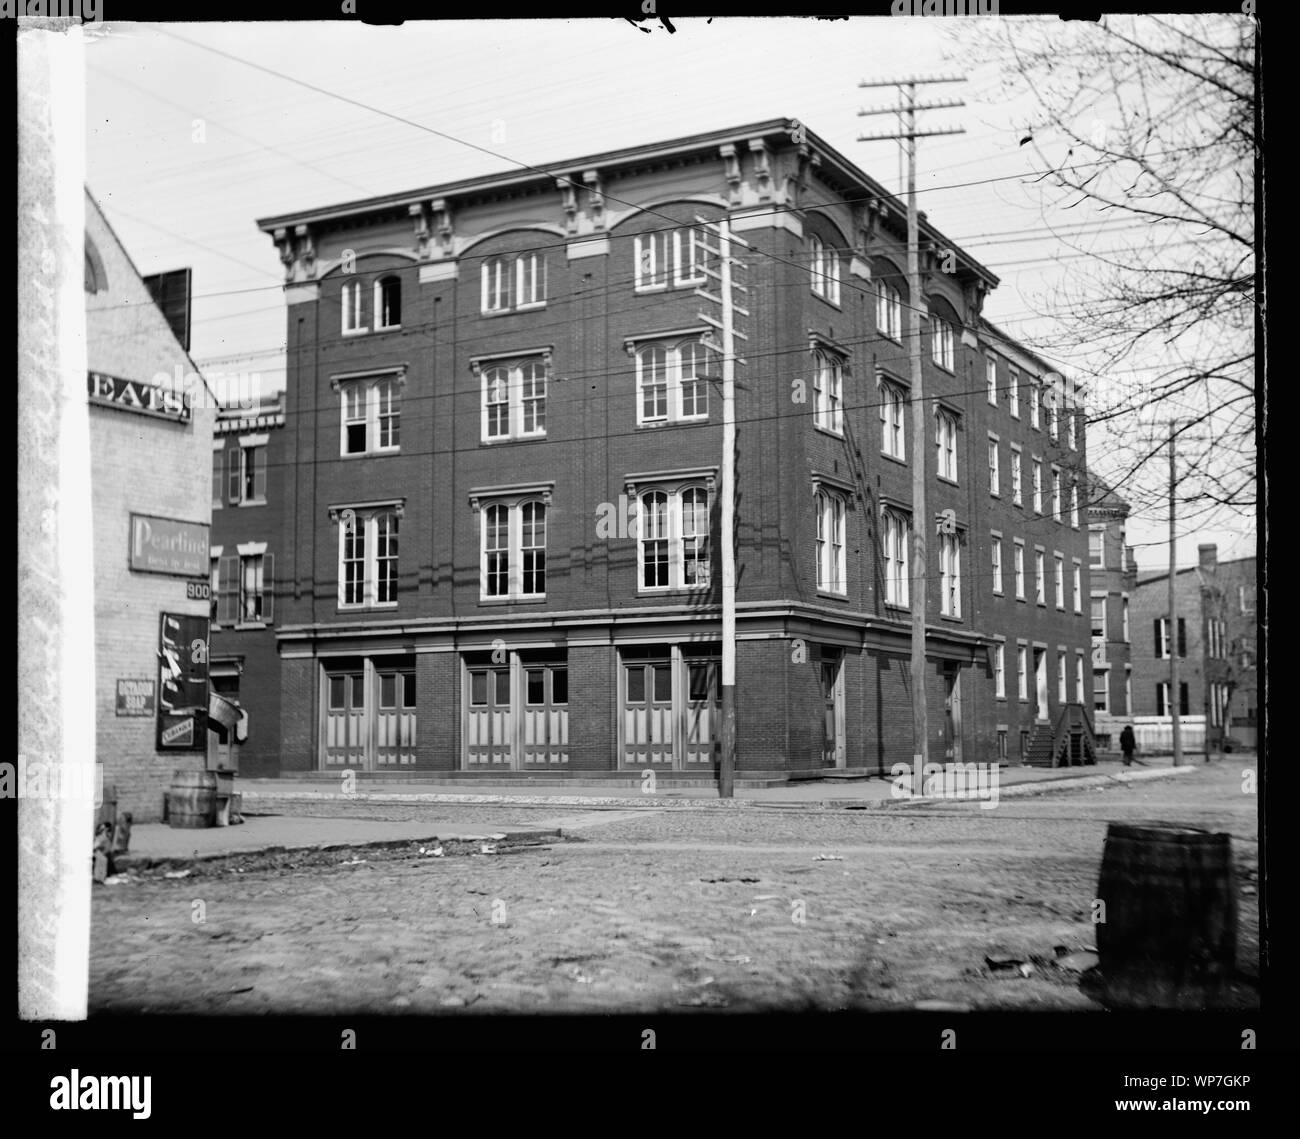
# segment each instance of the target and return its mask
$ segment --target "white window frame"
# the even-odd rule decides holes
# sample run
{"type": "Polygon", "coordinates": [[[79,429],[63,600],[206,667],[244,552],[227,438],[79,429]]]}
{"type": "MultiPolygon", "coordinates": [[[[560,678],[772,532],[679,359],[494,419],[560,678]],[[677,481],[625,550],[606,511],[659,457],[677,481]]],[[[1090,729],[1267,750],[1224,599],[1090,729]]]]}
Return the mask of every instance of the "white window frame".
{"type": "Polygon", "coordinates": [[[936,448],[938,477],[957,483],[958,479],[957,446],[958,416],[945,408],[936,408],[935,444],[936,448]]]}
{"type": "Polygon", "coordinates": [[[639,293],[665,291],[671,288],[697,287],[708,281],[703,266],[706,249],[703,236],[696,227],[682,227],[672,230],[653,230],[635,235],[633,241],[634,263],[634,291],[639,293]]]}
{"type": "Polygon", "coordinates": [[[1020,419],[1019,388],[1019,370],[1014,366],[1008,366],[1008,404],[1011,417],[1020,419]]]}
{"type": "Polygon", "coordinates": [[[992,592],[997,595],[1003,595],[1003,569],[1002,550],[1003,544],[1000,536],[994,535],[991,540],[991,566],[992,592]]]}
{"type": "MultiPolygon", "coordinates": [[[[668,423],[703,423],[709,421],[709,381],[695,379],[699,372],[692,374],[697,395],[703,390],[704,411],[685,414],[683,362],[688,349],[702,348],[710,372],[720,367],[716,353],[705,344],[702,336],[694,335],[680,340],[660,339],[637,340],[633,347],[635,376],[636,423],[638,427],[662,425],[668,423]],[[649,416],[645,415],[645,356],[652,351],[661,351],[664,355],[664,392],[665,414],[649,416]]],[[[692,360],[697,355],[692,350],[692,360]]]]}
{"type": "Polygon", "coordinates": [[[814,425],[820,429],[839,436],[843,436],[843,377],[845,362],[839,355],[818,347],[813,352],[814,425]]]}
{"type": "Polygon", "coordinates": [[[1105,550],[1105,533],[1101,527],[1090,527],[1088,541],[1089,565],[1093,568],[1104,568],[1105,550]],[[1095,534],[1097,536],[1096,543],[1099,548],[1095,553],[1093,547],[1095,534]]]}
{"type": "Polygon", "coordinates": [[[816,583],[818,591],[843,596],[847,596],[846,564],[848,500],[843,493],[823,485],[815,491],[816,537],[816,583]]]}
{"type": "Polygon", "coordinates": [[[1082,615],[1082,599],[1083,595],[1082,584],[1082,567],[1080,559],[1074,558],[1072,562],[1072,576],[1074,603],[1074,612],[1082,615]]]}
{"type": "Polygon", "coordinates": [[[1023,506],[1022,482],[1023,464],[1023,454],[1020,446],[1014,443],[1010,444],[1011,457],[1011,476],[1012,504],[1016,506],[1023,506]]]}
{"type": "Polygon", "coordinates": [[[997,406],[997,362],[995,357],[989,353],[986,358],[987,403],[992,406],[997,406]]]}
{"type": "Polygon", "coordinates": [[[673,482],[651,480],[635,483],[635,497],[637,564],[636,592],[644,596],[684,590],[707,590],[712,582],[712,558],[711,523],[714,491],[708,481],[691,478],[673,482]],[[666,542],[668,555],[668,579],[665,584],[645,585],[646,545],[650,542],[666,542]],[[644,505],[645,497],[656,494],[665,496],[664,533],[651,533],[651,518],[644,505]],[[704,495],[703,528],[693,525],[688,528],[683,499],[687,492],[704,495]],[[706,570],[703,579],[690,583],[685,580],[688,560],[699,566],[700,558],[687,559],[687,541],[699,543],[695,548],[704,550],[703,560],[706,570]]]}
{"type": "Polygon", "coordinates": [[[536,251],[519,254],[516,258],[513,267],[515,281],[514,306],[517,311],[541,308],[547,304],[547,260],[544,254],[536,251]]]}
{"type": "Polygon", "coordinates": [[[1075,703],[1084,704],[1085,672],[1084,658],[1081,652],[1076,651],[1075,656],[1075,703]]]}
{"type": "Polygon", "coordinates": [[[1056,608],[1063,611],[1066,609],[1065,596],[1065,567],[1064,556],[1059,552],[1054,552],[1054,591],[1056,608]]]}
{"type": "Polygon", "coordinates": [[[1018,698],[1023,701],[1028,699],[1028,646],[1024,644],[1017,644],[1017,686],[1018,698]]]}
{"type": "Polygon", "coordinates": [[[989,474],[989,492],[992,497],[1001,497],[1000,480],[1000,442],[997,436],[990,435],[988,440],[989,474]]]}
{"type": "Polygon", "coordinates": [[[1034,554],[1035,584],[1035,593],[1036,603],[1041,606],[1046,606],[1045,554],[1044,550],[1035,547],[1034,554]]]}
{"type": "Polygon", "coordinates": [[[1058,702],[1063,705],[1068,704],[1068,683],[1067,652],[1057,649],[1058,696],[1058,702]]]}
{"type": "Polygon", "coordinates": [[[902,308],[901,291],[896,287],[882,280],[877,283],[877,311],[876,315],[877,333],[899,343],[902,339],[902,308]]]}
{"type": "Polygon", "coordinates": [[[1005,643],[1000,641],[995,644],[994,664],[995,698],[1000,699],[1006,699],[1005,666],[1005,643]]]}
{"type": "Polygon", "coordinates": [[[906,417],[904,413],[907,397],[902,387],[894,383],[885,381],[880,384],[881,395],[880,414],[882,425],[882,454],[906,462],[906,417]]]}
{"type": "Polygon", "coordinates": [[[231,504],[238,506],[259,506],[267,504],[266,491],[267,461],[269,438],[267,434],[238,437],[236,449],[231,451],[230,461],[238,488],[238,496],[231,496],[231,504]],[[248,490],[250,464],[252,468],[253,491],[248,490]],[[257,488],[260,481],[262,494],[257,494],[257,488]],[[258,475],[259,467],[261,472],[260,480],[258,475]]]}
{"type": "Polygon", "coordinates": [[[1034,512],[1039,515],[1043,515],[1043,466],[1041,458],[1035,456],[1031,456],[1032,499],[1034,512]]]}
{"type": "Polygon", "coordinates": [[[940,613],[954,618],[961,618],[961,588],[960,551],[961,543],[957,534],[940,535],[939,549],[940,559],[940,613]]]}
{"type": "Polygon", "coordinates": [[[1090,635],[1104,642],[1108,642],[1108,596],[1104,594],[1096,594],[1090,597],[1090,635]],[[1097,621],[1092,610],[1099,605],[1100,621],[1097,621]],[[1100,629],[1099,633],[1092,630],[1099,625],[1100,629]]]}
{"type": "Polygon", "coordinates": [[[949,372],[955,372],[955,331],[953,325],[932,309],[928,313],[930,325],[930,334],[932,353],[932,362],[937,366],[949,372]]]}
{"type": "Polygon", "coordinates": [[[909,567],[911,518],[899,509],[886,508],[882,511],[880,527],[884,563],[885,597],[886,604],[900,608],[910,608],[910,587],[909,567]]]}
{"type": "Polygon", "coordinates": [[[840,303],[840,273],[839,256],[835,248],[827,243],[815,233],[810,238],[810,266],[811,290],[813,294],[838,307],[840,303]]]}
{"type": "Polygon", "coordinates": [[[1030,385],[1030,426],[1035,429],[1041,429],[1041,403],[1042,389],[1039,381],[1035,378],[1030,385]]]}
{"type": "Polygon", "coordinates": [[[1054,520],[1061,524],[1064,520],[1062,509],[1061,478],[1060,467],[1053,465],[1051,469],[1051,480],[1053,511],[1052,512],[1054,520]]]}
{"type": "Polygon", "coordinates": [[[1093,702],[1093,708],[1095,712],[1108,713],[1110,704],[1109,693],[1109,686],[1110,672],[1109,668],[1094,667],[1093,702]]]}
{"type": "Polygon", "coordinates": [[[399,502],[353,507],[332,508],[331,512],[338,528],[337,589],[337,609],[349,611],[396,608],[400,560],[400,538],[403,509],[399,502]],[[388,533],[390,538],[395,536],[399,541],[397,556],[382,559],[395,562],[392,579],[392,599],[380,601],[378,597],[379,575],[379,522],[382,517],[391,517],[397,534],[388,533]],[[358,559],[346,559],[349,518],[357,528],[362,540],[361,571],[361,601],[347,601],[347,582],[345,563],[358,559]]]}
{"type": "Polygon", "coordinates": [[[1026,601],[1026,583],[1025,546],[1023,540],[1015,539],[1013,543],[1013,574],[1016,600],[1026,601]]]}
{"type": "Polygon", "coordinates": [[[396,371],[336,380],[336,384],[340,400],[340,456],[346,458],[364,455],[392,454],[400,452],[400,430],[402,389],[404,385],[404,373],[396,371]],[[354,423],[364,423],[364,445],[361,450],[353,451],[348,449],[348,426],[354,423]],[[360,417],[349,417],[349,397],[352,392],[361,393],[359,403],[362,413],[360,417]],[[391,433],[397,435],[397,442],[381,443],[382,429],[387,418],[391,433]],[[389,407],[396,406],[396,413],[384,414],[383,390],[387,387],[389,394],[389,407]],[[391,430],[394,419],[397,425],[396,433],[391,430]]]}
{"type": "Polygon", "coordinates": [[[1067,443],[1070,450],[1077,450],[1077,415],[1073,408],[1066,408],[1064,414],[1066,418],[1067,432],[1067,443]]]}
{"type": "Polygon", "coordinates": [[[402,280],[398,274],[390,272],[381,275],[375,279],[373,286],[373,309],[375,320],[375,331],[381,331],[401,329],[400,311],[402,302],[402,280]],[[386,307],[384,303],[382,286],[389,281],[395,282],[398,300],[399,318],[396,322],[383,322],[386,314],[386,307]]]}
{"type": "Polygon", "coordinates": [[[512,307],[512,263],[509,255],[501,255],[484,260],[481,267],[481,314],[488,315],[510,311],[512,307]]]}
{"type": "Polygon", "coordinates": [[[357,335],[368,332],[369,328],[363,323],[362,304],[363,292],[361,282],[355,278],[344,282],[341,288],[341,331],[344,336],[357,335]]]}
{"type": "Polygon", "coordinates": [[[1121,609],[1123,638],[1124,643],[1130,643],[1129,606],[1129,598],[1125,595],[1122,599],[1121,609]]]}
{"type": "Polygon", "coordinates": [[[268,591],[265,580],[267,542],[243,544],[237,547],[238,555],[236,592],[236,627],[261,626],[267,624],[265,599],[268,591]],[[246,576],[248,564],[255,559],[255,587],[253,591],[258,601],[258,614],[250,617],[246,612],[246,576]]]}
{"type": "Polygon", "coordinates": [[[545,600],[549,568],[547,555],[551,520],[549,493],[526,492],[511,495],[487,494],[475,499],[479,516],[480,602],[518,601],[523,600],[534,601],[545,600]],[[493,593],[488,591],[488,573],[489,555],[500,551],[487,549],[489,515],[498,510],[506,511],[506,543],[504,549],[507,563],[505,592],[493,593]],[[543,589],[529,592],[524,589],[525,575],[524,554],[541,549],[543,589]],[[541,546],[523,545],[525,508],[541,509],[544,532],[541,546]]]}
{"type": "Polygon", "coordinates": [[[550,374],[550,358],[544,353],[535,353],[511,359],[493,359],[480,362],[480,441],[489,444],[524,439],[545,438],[550,374]],[[492,422],[489,408],[505,406],[506,432],[497,434],[489,433],[492,422]],[[541,395],[526,395],[524,369],[530,370],[534,383],[539,369],[541,376],[541,395]],[[540,401],[540,413],[532,429],[526,428],[526,413],[531,405],[540,401]],[[505,400],[489,398],[500,393],[503,382],[505,400]]]}
{"type": "Polygon", "coordinates": [[[1076,479],[1071,483],[1070,496],[1070,510],[1071,524],[1072,528],[1076,530],[1080,529],[1080,519],[1078,497],[1078,483],[1076,479]]]}

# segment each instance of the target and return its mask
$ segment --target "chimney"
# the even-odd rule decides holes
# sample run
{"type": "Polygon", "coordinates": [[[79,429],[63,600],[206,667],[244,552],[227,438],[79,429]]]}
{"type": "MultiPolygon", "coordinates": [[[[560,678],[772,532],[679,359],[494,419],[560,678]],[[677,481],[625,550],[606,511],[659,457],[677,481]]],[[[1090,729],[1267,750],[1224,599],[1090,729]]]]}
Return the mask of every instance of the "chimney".
{"type": "Polygon", "coordinates": [[[1217,566],[1217,544],[1198,544],[1199,568],[1203,570],[1214,571],[1217,566]]]}

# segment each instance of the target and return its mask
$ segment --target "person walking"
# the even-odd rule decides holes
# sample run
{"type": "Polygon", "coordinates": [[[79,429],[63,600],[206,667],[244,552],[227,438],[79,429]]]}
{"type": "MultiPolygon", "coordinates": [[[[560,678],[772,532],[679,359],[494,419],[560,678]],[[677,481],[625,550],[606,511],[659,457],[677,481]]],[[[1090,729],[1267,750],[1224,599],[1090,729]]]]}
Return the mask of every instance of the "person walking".
{"type": "MultiPolygon", "coordinates": [[[[1124,766],[1130,766],[1134,761],[1134,755],[1136,748],[1136,741],[1135,734],[1131,725],[1125,725],[1120,735],[1120,745],[1123,755],[1124,766]]],[[[1143,765],[1142,761],[1137,761],[1143,765]]]]}

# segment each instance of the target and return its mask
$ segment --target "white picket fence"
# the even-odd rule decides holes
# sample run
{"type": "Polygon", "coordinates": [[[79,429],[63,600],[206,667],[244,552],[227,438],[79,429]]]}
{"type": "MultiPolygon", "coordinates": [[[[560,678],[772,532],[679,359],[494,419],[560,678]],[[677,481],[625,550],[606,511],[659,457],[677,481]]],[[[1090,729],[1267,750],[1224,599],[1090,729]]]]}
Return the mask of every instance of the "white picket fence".
{"type": "MultiPolygon", "coordinates": [[[[1168,716],[1136,716],[1131,719],[1139,752],[1156,753],[1165,752],[1172,753],[1173,748],[1172,733],[1172,719],[1168,716]]],[[[1202,750],[1205,743],[1205,715],[1179,716],[1181,746],[1186,751],[1202,750]]],[[[1118,732],[1113,741],[1118,747],[1118,732]]]]}

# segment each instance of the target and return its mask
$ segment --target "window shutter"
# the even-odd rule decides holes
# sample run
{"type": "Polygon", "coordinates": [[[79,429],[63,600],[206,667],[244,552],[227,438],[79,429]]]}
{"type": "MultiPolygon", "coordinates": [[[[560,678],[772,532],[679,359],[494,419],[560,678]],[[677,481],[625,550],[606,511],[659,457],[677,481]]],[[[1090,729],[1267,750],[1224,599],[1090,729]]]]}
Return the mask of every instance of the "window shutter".
{"type": "Polygon", "coordinates": [[[1156,685],[1156,716],[1162,716],[1165,714],[1165,686],[1163,682],[1156,685]]]}
{"type": "Polygon", "coordinates": [[[220,569],[218,614],[221,624],[234,624],[237,620],[239,579],[240,568],[238,555],[222,556],[220,569]]]}
{"type": "Polygon", "coordinates": [[[491,266],[491,262],[484,262],[481,269],[481,310],[485,312],[489,311],[489,279],[491,266]]]}
{"type": "Polygon", "coordinates": [[[1153,634],[1154,656],[1157,660],[1163,657],[1162,620],[1158,618],[1153,620],[1153,634]]]}
{"type": "Polygon", "coordinates": [[[1186,657],[1186,624],[1185,619],[1180,617],[1177,622],[1178,626],[1178,655],[1181,657],[1186,657]]]}
{"type": "Polygon", "coordinates": [[[225,484],[225,451],[224,447],[213,452],[213,497],[214,505],[223,503],[223,488],[225,484]]]}
{"type": "Polygon", "coordinates": [[[1184,716],[1189,715],[1189,690],[1187,682],[1180,682],[1179,691],[1179,701],[1180,715],[1184,716]]]}
{"type": "Polygon", "coordinates": [[[254,498],[260,500],[266,500],[266,459],[267,451],[265,447],[254,448],[249,451],[249,460],[254,463],[254,498]]]}
{"type": "Polygon", "coordinates": [[[229,467],[229,501],[233,504],[237,504],[242,500],[241,489],[241,482],[243,450],[231,451],[229,467]]]}
{"type": "Polygon", "coordinates": [[[274,580],[274,554],[266,553],[263,557],[263,585],[262,618],[265,623],[270,624],[273,620],[274,580]]]}

